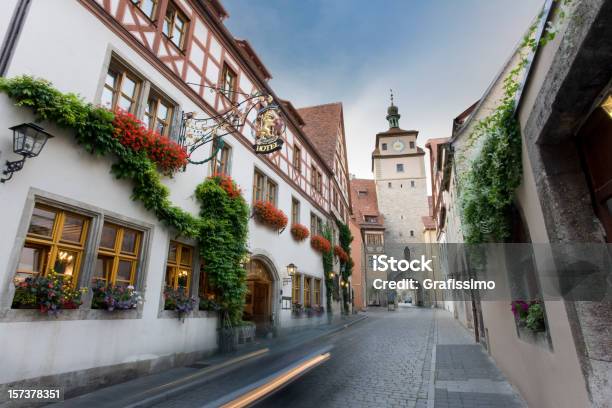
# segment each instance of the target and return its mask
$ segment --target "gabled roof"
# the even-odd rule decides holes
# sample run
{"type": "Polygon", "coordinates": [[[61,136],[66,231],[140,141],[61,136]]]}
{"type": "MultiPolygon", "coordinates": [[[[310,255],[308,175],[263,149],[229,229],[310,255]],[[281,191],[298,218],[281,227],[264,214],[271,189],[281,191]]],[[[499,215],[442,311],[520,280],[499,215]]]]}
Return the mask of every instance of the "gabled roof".
{"type": "Polygon", "coordinates": [[[433,162],[437,162],[438,160],[439,147],[444,144],[450,141],[450,138],[432,138],[427,141],[425,145],[430,151],[431,157],[433,162]]]}
{"type": "Polygon", "coordinates": [[[350,191],[354,217],[357,223],[363,228],[381,229],[384,228],[384,217],[379,211],[377,201],[376,185],[374,180],[368,179],[358,179],[354,178],[350,180],[350,191]],[[377,217],[377,223],[365,222],[365,216],[372,216],[377,217]]]}
{"type": "Polygon", "coordinates": [[[248,41],[244,39],[240,39],[236,38],[236,41],[240,49],[245,55],[246,57],[251,59],[255,65],[260,71],[262,75],[266,80],[270,80],[272,78],[271,74],[267,69],[261,60],[248,41]]]}
{"type": "Polygon", "coordinates": [[[334,157],[336,146],[342,121],[343,112],[342,103],[337,102],[322,105],[300,108],[297,111],[305,123],[303,130],[310,141],[329,167],[333,169],[334,157]]]}

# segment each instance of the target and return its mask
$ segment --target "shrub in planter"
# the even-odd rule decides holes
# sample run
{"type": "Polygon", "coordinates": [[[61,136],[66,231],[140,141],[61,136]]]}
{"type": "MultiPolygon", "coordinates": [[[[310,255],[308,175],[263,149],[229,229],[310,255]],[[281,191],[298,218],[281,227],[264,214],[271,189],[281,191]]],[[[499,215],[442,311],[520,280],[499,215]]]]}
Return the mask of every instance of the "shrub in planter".
{"type": "Polygon", "coordinates": [[[345,264],[348,260],[349,259],[348,255],[344,249],[340,246],[335,244],[334,249],[334,254],[338,259],[341,263],[345,264]]]}
{"type": "Polygon", "coordinates": [[[185,316],[194,310],[196,303],[196,299],[185,294],[184,290],[180,289],[176,290],[168,288],[164,291],[164,310],[174,310],[177,312],[179,320],[183,320],[185,316]]]}
{"type": "Polygon", "coordinates": [[[139,292],[135,290],[133,286],[113,285],[108,285],[103,282],[98,281],[96,285],[93,289],[93,293],[92,308],[97,309],[104,309],[108,311],[121,310],[127,310],[136,308],[138,304],[142,303],[142,298],[139,292]]]}
{"type": "Polygon", "coordinates": [[[331,244],[329,240],[320,235],[315,235],[311,237],[311,247],[315,250],[321,253],[328,253],[331,249],[331,244]]]}
{"type": "Polygon", "coordinates": [[[28,277],[23,281],[16,283],[16,289],[12,308],[38,308],[41,313],[55,314],[59,313],[62,309],[77,309],[82,303],[81,297],[83,292],[88,288],[74,289],[72,285],[71,277],[62,277],[52,270],[47,275],[43,276],[28,277]]]}
{"type": "Polygon", "coordinates": [[[270,227],[275,230],[282,230],[287,226],[288,220],[287,216],[285,215],[283,211],[275,207],[272,203],[265,201],[257,201],[253,206],[253,214],[255,219],[259,222],[270,227]]]}
{"type": "Polygon", "coordinates": [[[290,230],[291,234],[296,241],[300,242],[305,240],[310,235],[309,232],[308,228],[301,224],[295,224],[292,225],[290,230]]]}

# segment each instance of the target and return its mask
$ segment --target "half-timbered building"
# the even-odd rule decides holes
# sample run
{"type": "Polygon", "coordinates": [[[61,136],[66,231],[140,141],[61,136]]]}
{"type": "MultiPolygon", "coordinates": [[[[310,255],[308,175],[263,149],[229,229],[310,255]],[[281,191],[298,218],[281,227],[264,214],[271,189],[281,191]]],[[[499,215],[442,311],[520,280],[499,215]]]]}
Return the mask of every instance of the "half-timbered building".
{"type": "MultiPolygon", "coordinates": [[[[140,203],[132,200],[132,185],[109,174],[112,160],[89,154],[75,142],[70,131],[45,120],[39,124],[52,136],[38,157],[28,160],[20,171],[0,186],[0,226],[0,333],[1,355],[0,389],[17,384],[63,383],[69,393],[123,378],[128,375],[147,373],[191,361],[217,349],[217,318],[214,313],[197,309],[180,322],[175,313],[164,308],[164,288],[182,279],[190,294],[201,299],[206,293],[206,276],[202,273],[196,243],[164,225],[140,203]],[[62,271],[71,275],[76,287],[91,287],[98,279],[132,285],[142,294],[143,301],[137,308],[116,313],[92,307],[90,293],[79,308],[52,316],[14,307],[15,279],[47,273],[59,261],[71,263],[62,271]]],[[[191,154],[194,163],[215,156],[202,165],[191,164],[171,178],[162,178],[173,203],[197,216],[199,207],[194,198],[195,186],[214,173],[226,173],[241,186],[246,202],[268,201],[289,216],[290,224],[301,223],[316,233],[339,220],[348,224],[350,214],[345,137],[341,103],[296,110],[291,103],[280,99],[268,84],[271,74],[247,40],[234,38],[222,22],[229,16],[218,0],[76,0],[46,1],[5,0],[0,24],[0,34],[4,39],[0,54],[0,76],[9,78],[26,75],[47,79],[60,91],[76,93],[88,103],[130,112],[151,129],[171,139],[181,141],[185,116],[215,117],[256,94],[269,95],[279,109],[285,126],[282,149],[266,155],[254,153],[256,110],[252,109],[239,128],[224,137],[222,148],[211,142],[191,154]]],[[[254,320],[263,333],[324,320],[320,317],[296,317],[291,305],[325,306],[326,289],[321,257],[306,241],[293,240],[288,227],[279,233],[249,220],[249,252],[245,317],[254,320]]],[[[0,94],[0,162],[19,158],[13,151],[11,126],[35,121],[30,110],[15,105],[5,94],[0,94]]],[[[334,313],[340,311],[340,303],[333,302],[334,313]]]]}

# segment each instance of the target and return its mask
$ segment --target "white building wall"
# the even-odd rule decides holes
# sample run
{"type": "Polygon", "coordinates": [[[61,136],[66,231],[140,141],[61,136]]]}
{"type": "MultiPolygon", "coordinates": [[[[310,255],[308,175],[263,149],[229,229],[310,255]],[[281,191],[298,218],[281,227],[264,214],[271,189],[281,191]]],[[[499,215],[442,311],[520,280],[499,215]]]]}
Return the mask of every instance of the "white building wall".
{"type": "MultiPolygon", "coordinates": [[[[71,132],[43,122],[42,126],[56,137],[50,140],[39,157],[26,162],[23,170],[15,174],[12,180],[0,186],[0,226],[0,294],[12,293],[12,281],[18,255],[24,240],[23,220],[30,219],[24,208],[28,198],[38,191],[124,217],[151,227],[142,274],[146,274],[145,297],[141,316],[127,319],[103,316],[84,318],[80,311],[67,311],[59,318],[32,315],[29,311],[10,310],[11,299],[3,299],[0,314],[0,358],[4,366],[0,374],[0,384],[18,380],[106,366],[126,364],[200,352],[210,352],[216,348],[216,319],[204,312],[194,314],[183,323],[163,312],[162,294],[169,240],[176,237],[138,202],[132,202],[130,181],[118,181],[110,173],[112,157],[96,158],[75,143],[71,132]]],[[[62,92],[75,92],[94,105],[107,68],[109,51],[115,52],[186,111],[200,111],[195,103],[171,84],[166,77],[76,1],[34,1],[6,77],[26,74],[48,79],[62,92]]],[[[325,297],[321,256],[310,248],[309,242],[295,243],[287,229],[281,235],[258,225],[251,220],[249,224],[249,246],[255,255],[265,255],[272,263],[278,275],[278,284],[283,296],[291,296],[291,286],[282,283],[287,276],[286,265],[293,262],[302,272],[322,279],[321,299],[324,305],[325,297]]],[[[226,139],[233,149],[231,177],[242,187],[246,201],[251,204],[253,175],[255,165],[278,183],[278,207],[290,216],[292,195],[301,200],[301,221],[308,225],[311,211],[325,219],[326,215],[308,201],[304,192],[297,190],[276,173],[266,159],[258,156],[231,136],[226,139]]],[[[193,196],[194,189],[209,173],[209,166],[190,165],[185,172],[162,180],[170,188],[172,202],[196,215],[199,207],[193,196]]],[[[12,136],[6,128],[35,119],[27,109],[14,107],[5,94],[0,96],[0,161],[17,159],[12,153],[12,136]]],[[[281,311],[279,302],[273,306],[281,324],[303,324],[309,319],[294,320],[287,309],[281,311]]]]}

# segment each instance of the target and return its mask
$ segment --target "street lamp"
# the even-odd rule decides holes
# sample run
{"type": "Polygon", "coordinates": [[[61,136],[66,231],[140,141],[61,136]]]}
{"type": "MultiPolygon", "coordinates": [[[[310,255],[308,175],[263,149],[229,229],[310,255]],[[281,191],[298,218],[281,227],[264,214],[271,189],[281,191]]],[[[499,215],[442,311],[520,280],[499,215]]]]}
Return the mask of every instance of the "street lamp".
{"type": "Polygon", "coordinates": [[[297,267],[295,264],[291,263],[287,265],[287,271],[289,276],[293,276],[297,271],[297,267]]]}
{"type": "Polygon", "coordinates": [[[13,174],[23,168],[26,158],[33,158],[39,155],[48,139],[54,137],[35,124],[31,123],[25,123],[8,128],[13,131],[13,152],[22,156],[21,160],[5,162],[6,168],[2,174],[10,177],[0,179],[0,182],[4,183],[12,178],[13,174]]]}

